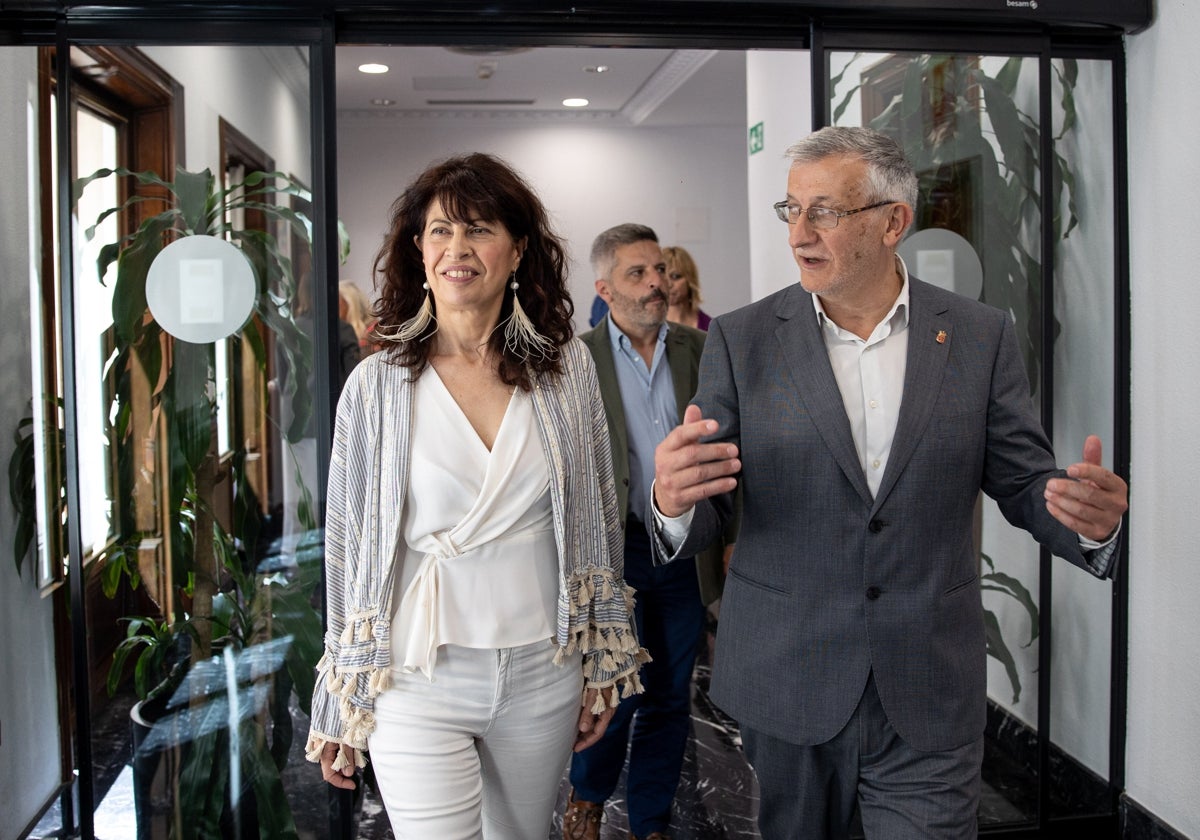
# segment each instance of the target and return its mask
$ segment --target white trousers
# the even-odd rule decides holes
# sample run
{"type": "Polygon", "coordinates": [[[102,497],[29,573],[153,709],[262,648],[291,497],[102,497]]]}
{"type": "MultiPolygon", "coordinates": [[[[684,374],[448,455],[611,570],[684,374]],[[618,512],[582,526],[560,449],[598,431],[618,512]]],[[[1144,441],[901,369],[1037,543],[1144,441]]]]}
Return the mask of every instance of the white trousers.
{"type": "Polygon", "coordinates": [[[547,640],[514,649],[474,649],[445,644],[438,649],[432,683],[421,673],[392,672],[392,686],[375,700],[376,727],[368,742],[370,757],[394,834],[400,840],[528,840],[548,837],[558,789],[575,738],[583,687],[580,654],[568,657],[561,667],[553,665],[554,645],[547,640]]]}

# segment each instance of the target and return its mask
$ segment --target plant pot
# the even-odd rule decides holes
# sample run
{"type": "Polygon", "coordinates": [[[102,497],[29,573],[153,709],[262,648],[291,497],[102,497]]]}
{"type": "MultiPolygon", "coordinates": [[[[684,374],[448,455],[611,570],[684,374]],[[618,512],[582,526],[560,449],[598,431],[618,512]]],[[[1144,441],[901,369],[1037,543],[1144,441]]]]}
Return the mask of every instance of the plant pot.
{"type": "Polygon", "coordinates": [[[180,750],[178,746],[153,746],[150,735],[155,725],[160,724],[166,715],[165,702],[158,700],[141,700],[130,709],[134,798],[137,827],[137,840],[168,840],[175,786],[171,782],[177,775],[180,764],[180,750]]]}
{"type": "MultiPolygon", "coordinates": [[[[136,840],[175,840],[197,836],[197,826],[189,824],[179,803],[181,775],[187,768],[192,735],[180,721],[187,719],[168,713],[165,700],[138,701],[130,710],[134,799],[137,828],[136,840]]],[[[252,838],[260,836],[255,795],[250,780],[243,779],[239,792],[238,807],[234,810],[228,784],[224,792],[219,826],[221,838],[252,838]]]]}

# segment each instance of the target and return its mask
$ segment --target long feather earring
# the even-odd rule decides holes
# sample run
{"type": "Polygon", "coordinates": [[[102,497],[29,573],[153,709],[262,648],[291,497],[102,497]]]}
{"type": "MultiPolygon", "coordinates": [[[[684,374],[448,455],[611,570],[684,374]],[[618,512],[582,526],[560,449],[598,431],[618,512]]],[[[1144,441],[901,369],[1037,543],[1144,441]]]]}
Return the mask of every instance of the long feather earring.
{"type": "Polygon", "coordinates": [[[437,323],[433,311],[429,282],[424,282],[423,287],[426,292],[424,300],[418,312],[412,317],[397,327],[394,332],[377,331],[380,337],[389,341],[401,343],[427,337],[437,331],[437,323]],[[428,335],[423,335],[428,328],[432,324],[433,328],[428,335]]]}
{"type": "Polygon", "coordinates": [[[507,321],[504,332],[505,343],[509,350],[526,361],[535,355],[542,358],[549,357],[554,346],[552,341],[539,333],[521,306],[517,292],[519,286],[514,269],[510,278],[510,287],[513,291],[512,311],[507,321]]]}

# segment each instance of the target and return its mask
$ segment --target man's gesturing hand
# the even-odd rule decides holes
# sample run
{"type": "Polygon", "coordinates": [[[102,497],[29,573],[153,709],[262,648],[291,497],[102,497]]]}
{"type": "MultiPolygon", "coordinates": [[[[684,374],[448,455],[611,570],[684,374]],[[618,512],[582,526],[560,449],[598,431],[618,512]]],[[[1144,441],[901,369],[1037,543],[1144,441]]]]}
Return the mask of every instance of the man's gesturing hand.
{"type": "Polygon", "coordinates": [[[1128,507],[1128,489],[1125,481],[1101,465],[1102,451],[1101,440],[1092,434],[1085,441],[1082,461],[1067,467],[1068,478],[1057,478],[1048,480],[1045,492],[1046,505],[1051,515],[1080,535],[1101,543],[1113,533],[1128,507]]]}
{"type": "Polygon", "coordinates": [[[690,404],[686,409],[683,423],[672,430],[656,449],[654,499],[658,509],[665,517],[676,517],[691,509],[699,500],[735,489],[736,481],[733,477],[741,468],[737,446],[729,443],[701,443],[701,438],[715,433],[718,429],[717,422],[703,418],[699,407],[690,404]]]}

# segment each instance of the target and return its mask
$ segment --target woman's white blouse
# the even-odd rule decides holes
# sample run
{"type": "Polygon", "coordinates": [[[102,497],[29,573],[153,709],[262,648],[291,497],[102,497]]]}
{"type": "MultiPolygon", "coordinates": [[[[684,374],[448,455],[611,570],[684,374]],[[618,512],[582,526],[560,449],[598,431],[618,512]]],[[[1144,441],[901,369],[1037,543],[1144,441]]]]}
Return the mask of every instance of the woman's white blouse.
{"type": "Polygon", "coordinates": [[[554,534],[547,462],[540,441],[530,395],[515,388],[490,451],[485,446],[431,365],[425,369],[415,385],[410,478],[405,505],[398,586],[403,594],[393,621],[392,664],[410,673],[419,670],[431,679],[438,646],[449,643],[474,648],[512,648],[553,637],[559,584],[559,566],[554,534]]]}

